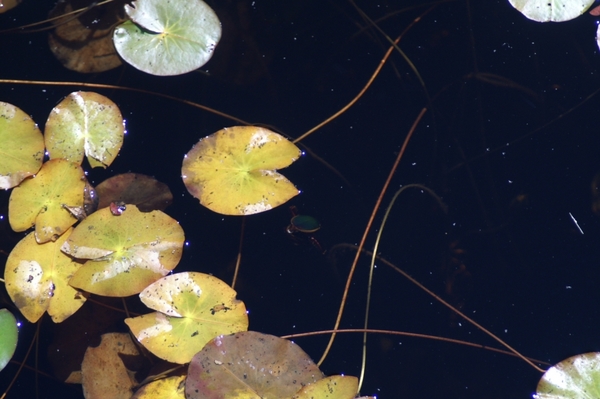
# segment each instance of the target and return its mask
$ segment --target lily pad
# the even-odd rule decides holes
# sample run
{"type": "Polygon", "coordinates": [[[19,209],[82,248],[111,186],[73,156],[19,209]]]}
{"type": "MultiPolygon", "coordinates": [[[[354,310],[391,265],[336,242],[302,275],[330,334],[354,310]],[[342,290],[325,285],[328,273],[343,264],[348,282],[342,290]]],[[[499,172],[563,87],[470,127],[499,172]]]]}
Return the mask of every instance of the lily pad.
{"type": "Polygon", "coordinates": [[[118,154],[122,145],[125,131],[124,122],[118,107],[109,99],[97,93],[80,91],[71,93],[51,111],[45,126],[45,142],[47,150],[51,159],[63,158],[81,165],[85,153],[91,166],[105,168],[111,164],[118,154]]]}
{"type": "Polygon", "coordinates": [[[173,376],[154,381],[143,386],[130,398],[132,399],[185,399],[185,376],[173,376]]]}
{"type": "Polygon", "coordinates": [[[224,336],[215,337],[191,361],[186,382],[186,399],[260,398],[265,399],[278,399],[291,397],[305,385],[312,384],[323,378],[323,375],[316,365],[304,351],[294,343],[274,336],[250,331],[224,336]]]}
{"type": "Polygon", "coordinates": [[[127,205],[121,216],[115,216],[109,208],[100,209],[89,216],[78,225],[60,250],[78,259],[89,259],[70,280],[71,285],[89,292],[105,296],[127,296],[137,294],[149,285],[170,272],[178,263],[181,257],[184,240],[184,233],[177,221],[160,211],[145,213],[139,211],[135,205],[127,205]]]}
{"type": "Polygon", "coordinates": [[[8,309],[0,309],[0,337],[3,337],[0,340],[0,372],[6,366],[14,354],[16,348],[18,337],[18,331],[16,319],[8,309]]]}
{"type": "Polygon", "coordinates": [[[55,240],[78,220],[67,208],[84,207],[84,198],[85,176],[80,166],[75,163],[62,159],[56,159],[45,162],[35,177],[24,181],[12,191],[9,203],[9,222],[13,230],[20,232],[28,229],[35,225],[35,236],[38,243],[43,243],[51,240],[55,240]]]}
{"type": "Polygon", "coordinates": [[[345,376],[338,375],[324,378],[314,383],[301,388],[299,392],[291,398],[294,399],[312,399],[316,398],[331,399],[354,399],[358,390],[358,378],[351,376],[345,376]]]}
{"type": "Polygon", "coordinates": [[[509,0],[510,4],[528,18],[538,22],[564,22],[575,18],[586,12],[596,0],[509,0]]]}
{"type": "Polygon", "coordinates": [[[167,276],[150,285],[140,293],[140,298],[145,305],[159,312],[124,320],[140,343],[157,356],[170,362],[183,364],[189,362],[195,354],[201,350],[214,336],[247,330],[248,318],[244,304],[235,298],[237,293],[224,282],[210,275],[194,272],[185,272],[167,276]]]}
{"type": "Polygon", "coordinates": [[[249,215],[269,210],[284,203],[299,193],[293,184],[276,170],[288,166],[300,157],[301,150],[281,135],[260,127],[246,126],[237,126],[223,129],[202,139],[185,155],[182,167],[182,176],[185,186],[192,195],[200,200],[201,204],[215,212],[227,215],[249,215]]]}
{"type": "Polygon", "coordinates": [[[82,364],[82,385],[85,399],[103,399],[107,398],[124,399],[130,399],[137,384],[134,371],[127,368],[124,359],[128,358],[130,363],[136,364],[135,358],[141,357],[136,346],[129,335],[125,333],[111,333],[102,335],[101,344],[97,347],[89,347],[86,351],[82,364]]]}
{"type": "Polygon", "coordinates": [[[0,143],[3,143],[0,147],[0,189],[8,189],[14,187],[27,177],[37,173],[42,165],[44,153],[44,140],[40,130],[32,119],[20,109],[10,104],[4,102],[0,102],[0,143]]]}
{"type": "Polygon", "coordinates": [[[4,276],[6,289],[10,297],[21,312],[30,322],[34,323],[47,311],[55,323],[60,323],[77,311],[87,301],[83,294],[68,284],[70,278],[81,265],[59,251],[70,231],[66,233],[55,241],[39,244],[35,241],[34,234],[29,234],[18,243],[10,253],[6,262],[4,276]]]}
{"type": "Polygon", "coordinates": [[[154,210],[163,210],[172,203],[173,198],[172,194],[167,185],[158,181],[152,177],[141,174],[133,173],[126,173],[114,176],[102,182],[95,188],[99,199],[99,208],[103,208],[109,206],[111,202],[123,202],[127,204],[134,204],[143,212],[148,212],[154,210]]]}
{"type": "Polygon", "coordinates": [[[132,21],[128,21],[117,27],[114,32],[113,38],[116,49],[123,59],[138,69],[154,75],[178,75],[192,71],[202,66],[210,59],[221,36],[221,24],[215,13],[207,4],[200,0],[138,0],[132,2],[132,6],[126,5],[125,9],[132,21]]]}
{"type": "Polygon", "coordinates": [[[534,396],[535,399],[570,399],[593,398],[600,398],[600,352],[592,352],[574,356],[566,359],[549,368],[544,374],[540,380],[537,387],[537,392],[534,396]]]}

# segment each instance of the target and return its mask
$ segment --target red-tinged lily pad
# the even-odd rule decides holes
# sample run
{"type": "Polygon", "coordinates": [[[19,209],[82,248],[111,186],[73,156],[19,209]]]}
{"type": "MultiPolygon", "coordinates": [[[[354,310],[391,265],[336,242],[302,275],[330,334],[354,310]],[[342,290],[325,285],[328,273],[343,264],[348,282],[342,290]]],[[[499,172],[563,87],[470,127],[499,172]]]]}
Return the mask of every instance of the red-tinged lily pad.
{"type": "Polygon", "coordinates": [[[224,129],[202,139],[185,156],[182,168],[182,176],[185,186],[192,195],[200,200],[201,204],[215,212],[228,215],[249,215],[269,210],[284,203],[299,193],[293,184],[275,170],[287,167],[301,156],[299,148],[282,136],[263,128],[250,126],[237,126],[224,129]]]}
{"type": "Polygon", "coordinates": [[[358,389],[358,378],[351,376],[345,376],[337,375],[324,378],[314,383],[301,388],[299,392],[291,398],[294,399],[312,399],[316,398],[331,399],[355,399],[358,389]]]}
{"type": "Polygon", "coordinates": [[[172,202],[173,196],[167,185],[158,181],[152,177],[141,174],[133,173],[127,173],[114,176],[100,183],[95,189],[99,199],[99,208],[103,208],[109,206],[111,202],[123,202],[127,204],[135,204],[141,212],[148,212],[154,210],[163,210],[172,202]]]}
{"type": "Polygon", "coordinates": [[[544,374],[540,380],[537,387],[537,393],[532,396],[536,399],[570,399],[593,398],[600,398],[600,352],[592,352],[574,356],[566,359],[549,368],[544,374]]]}
{"type": "Polygon", "coordinates": [[[236,292],[225,283],[215,277],[206,274],[194,272],[185,272],[167,276],[155,282],[140,293],[140,299],[150,308],[159,312],[124,320],[140,343],[157,356],[170,362],[183,364],[189,362],[196,353],[202,349],[207,342],[219,335],[248,330],[248,319],[244,303],[236,299],[236,292]]]}
{"type": "Polygon", "coordinates": [[[23,179],[36,173],[41,167],[44,154],[44,140],[40,130],[32,119],[20,109],[8,103],[0,102],[0,143],[3,143],[0,147],[0,189],[9,189],[19,184],[23,179]]]}
{"type": "Polygon", "coordinates": [[[35,225],[35,235],[38,243],[43,243],[51,240],[55,240],[78,220],[67,208],[83,207],[84,198],[85,176],[80,166],[75,163],[62,159],[56,159],[46,162],[35,176],[22,182],[11,194],[9,204],[9,221],[12,229],[18,232],[24,231],[35,225]]]}
{"type": "Polygon", "coordinates": [[[323,378],[323,375],[316,365],[304,351],[293,342],[270,335],[249,331],[214,338],[191,361],[186,382],[186,399],[260,398],[265,399],[278,399],[291,397],[305,385],[312,384],[323,378]]]}
{"type": "Polygon", "coordinates": [[[124,122],[119,109],[114,102],[97,93],[80,91],[71,93],[51,111],[45,126],[45,144],[51,159],[62,158],[81,164],[85,153],[91,166],[105,168],[111,164],[118,154],[122,145],[125,131],[124,122]]]}
{"type": "Polygon", "coordinates": [[[130,364],[136,364],[134,358],[138,358],[137,363],[144,360],[128,333],[110,333],[102,335],[102,339],[99,347],[89,347],[86,352],[82,364],[82,382],[84,397],[88,399],[104,399],[109,398],[122,399],[130,399],[133,393],[133,389],[137,384],[134,370],[128,369],[123,359],[128,358],[130,364]]]}
{"type": "Polygon", "coordinates": [[[169,273],[178,263],[181,257],[184,240],[184,233],[177,221],[160,211],[145,213],[139,211],[135,205],[127,205],[121,216],[115,216],[109,208],[100,209],[89,216],[78,225],[61,248],[66,253],[78,259],[89,259],[70,280],[71,285],[89,292],[105,296],[127,296],[139,293],[150,284],[169,273]]]}
{"type": "Polygon", "coordinates": [[[18,243],[10,253],[6,262],[4,276],[6,289],[12,300],[29,322],[36,322],[47,311],[54,322],[60,323],[77,311],[84,303],[86,299],[83,294],[72,287],[68,284],[70,277],[82,266],[63,253],[59,251],[70,231],[54,241],[38,245],[33,234],[29,234],[18,243]]]}

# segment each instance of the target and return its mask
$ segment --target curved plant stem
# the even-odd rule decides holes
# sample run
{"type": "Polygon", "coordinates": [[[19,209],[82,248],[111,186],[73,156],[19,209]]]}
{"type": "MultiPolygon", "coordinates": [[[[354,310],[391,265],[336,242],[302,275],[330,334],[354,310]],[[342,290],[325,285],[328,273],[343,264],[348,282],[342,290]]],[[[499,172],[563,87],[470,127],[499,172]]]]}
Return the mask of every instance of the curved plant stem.
{"type": "MultiPolygon", "coordinates": [[[[405,139],[400,151],[377,200],[370,218],[365,229],[365,231],[361,240],[354,260],[349,273],[340,306],[335,324],[333,330],[337,330],[340,324],[352,279],[354,273],[362,250],[374,219],[393,176],[412,136],[418,124],[427,110],[427,108],[423,108],[415,120],[405,139]]],[[[317,364],[320,366],[325,359],[333,343],[336,334],[334,332],[331,336],[327,346],[321,358],[317,364]]]]}

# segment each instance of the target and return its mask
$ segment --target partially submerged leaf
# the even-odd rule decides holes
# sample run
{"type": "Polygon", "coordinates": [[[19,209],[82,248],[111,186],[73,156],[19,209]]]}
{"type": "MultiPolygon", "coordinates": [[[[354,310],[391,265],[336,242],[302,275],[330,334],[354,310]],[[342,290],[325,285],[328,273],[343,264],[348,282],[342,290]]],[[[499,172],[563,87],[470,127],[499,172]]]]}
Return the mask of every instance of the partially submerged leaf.
{"type": "Polygon", "coordinates": [[[154,210],[163,210],[172,202],[173,196],[167,185],[149,176],[135,173],[126,173],[114,176],[100,183],[96,188],[96,192],[100,198],[99,208],[103,208],[109,206],[111,202],[123,202],[127,204],[135,204],[141,212],[148,212],[154,210]]]}
{"type": "Polygon", "coordinates": [[[71,93],[51,111],[45,126],[45,141],[48,152],[51,159],[62,158],[81,164],[85,153],[91,166],[105,168],[113,162],[122,146],[125,128],[122,116],[117,106],[111,100],[97,93],[80,91],[71,93]]]}
{"type": "Polygon", "coordinates": [[[9,207],[9,221],[12,229],[18,232],[24,231],[30,228],[35,224],[35,235],[38,243],[43,243],[51,240],[55,240],[74,224],[77,220],[67,208],[82,207],[84,200],[85,174],[79,165],[63,159],[55,159],[45,163],[35,177],[27,180],[14,189],[10,196],[9,207]]]}
{"type": "Polygon", "coordinates": [[[137,384],[135,377],[135,371],[127,369],[122,359],[126,356],[135,357],[140,355],[129,334],[123,333],[111,333],[102,335],[102,339],[101,344],[97,347],[88,347],[82,363],[82,382],[85,399],[104,399],[108,398],[121,399],[130,399],[133,393],[133,389],[137,384]]]}
{"type": "Polygon", "coordinates": [[[114,216],[109,208],[100,209],[82,221],[74,230],[61,249],[68,254],[77,258],[90,260],[70,279],[70,284],[89,292],[106,296],[127,296],[136,294],[155,281],[169,273],[177,264],[181,258],[184,239],[184,233],[177,221],[160,211],[145,213],[139,211],[135,205],[127,205],[126,210],[119,216],[114,216]]]}
{"type": "Polygon", "coordinates": [[[300,390],[303,386],[314,383],[323,378],[323,374],[306,353],[293,342],[273,336],[250,331],[216,337],[203,348],[191,361],[186,382],[186,399],[252,398],[273,399],[289,398],[300,390]]]}
{"type": "Polygon", "coordinates": [[[238,126],[223,129],[200,140],[185,156],[182,167],[182,177],[188,191],[195,197],[199,199],[201,204],[218,213],[229,215],[247,215],[267,211],[284,203],[299,193],[293,184],[275,170],[287,167],[300,157],[301,151],[292,143],[282,136],[263,128],[250,126],[238,126]]]}
{"type": "Polygon", "coordinates": [[[592,352],[574,356],[566,359],[549,368],[544,374],[540,380],[537,387],[536,393],[533,397],[536,399],[570,399],[593,398],[600,398],[600,352],[592,352]]]}
{"type": "Polygon", "coordinates": [[[126,5],[125,9],[132,21],[128,21],[116,28],[113,36],[115,47],[122,58],[138,69],[154,75],[177,75],[193,71],[208,62],[221,36],[221,24],[215,13],[207,4],[200,0],[138,0],[132,2],[132,6],[126,5]]]}
{"type": "Polygon", "coordinates": [[[29,234],[14,247],[7,259],[4,275],[6,289],[12,300],[29,322],[36,322],[47,311],[54,322],[60,323],[77,311],[84,303],[86,299],[83,295],[68,284],[70,278],[81,265],[75,262],[69,257],[60,252],[60,248],[64,243],[69,232],[55,241],[39,244],[35,241],[34,234],[29,234]]]}
{"type": "Polygon", "coordinates": [[[8,364],[14,353],[16,348],[18,337],[18,331],[16,319],[8,309],[0,309],[0,372],[8,364]]]}
{"type": "Polygon", "coordinates": [[[170,362],[183,364],[189,362],[194,355],[203,348],[206,343],[216,336],[246,330],[248,326],[248,318],[244,304],[235,298],[237,293],[226,284],[215,277],[206,274],[194,272],[185,272],[166,276],[149,286],[140,293],[140,299],[150,308],[160,312],[124,320],[140,343],[157,356],[170,362]]]}
{"type": "Polygon", "coordinates": [[[23,179],[36,173],[41,167],[44,154],[44,139],[37,125],[30,117],[21,110],[13,105],[4,102],[0,102],[0,143],[3,143],[0,147],[0,189],[8,189],[14,187],[20,183],[23,179]]]}
{"type": "Polygon", "coordinates": [[[312,399],[316,398],[331,399],[354,399],[358,390],[358,378],[351,376],[345,376],[337,375],[324,378],[314,383],[301,388],[291,399],[312,399]]]}
{"type": "Polygon", "coordinates": [[[564,22],[575,18],[584,13],[593,4],[595,0],[509,0],[510,4],[528,18],[538,22],[546,22],[550,21],[557,22],[564,22]]]}

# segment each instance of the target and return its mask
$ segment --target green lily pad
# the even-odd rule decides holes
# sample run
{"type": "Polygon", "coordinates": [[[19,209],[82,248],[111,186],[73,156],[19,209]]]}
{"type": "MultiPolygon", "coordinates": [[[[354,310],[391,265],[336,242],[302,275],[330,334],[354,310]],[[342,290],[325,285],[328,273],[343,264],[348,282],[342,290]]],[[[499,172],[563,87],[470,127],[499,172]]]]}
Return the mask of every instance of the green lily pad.
{"type": "Polygon", "coordinates": [[[70,94],[51,111],[45,126],[45,143],[50,159],[63,158],[81,165],[85,153],[91,166],[105,168],[111,164],[118,154],[122,145],[125,131],[124,122],[119,109],[111,100],[97,93],[79,91],[70,94]]]}
{"type": "Polygon", "coordinates": [[[260,127],[246,126],[237,126],[223,129],[202,139],[185,155],[182,167],[182,176],[185,186],[192,195],[200,200],[201,204],[215,212],[227,215],[248,215],[267,211],[284,203],[299,193],[293,184],[275,170],[287,167],[300,157],[301,150],[281,135],[260,127]]]}
{"type": "Polygon", "coordinates": [[[186,399],[195,399],[258,398],[269,399],[290,398],[305,385],[312,384],[323,378],[323,374],[309,356],[295,343],[274,336],[251,331],[224,336],[215,337],[190,362],[186,384],[186,399]]]}
{"type": "Polygon", "coordinates": [[[189,362],[195,354],[201,350],[215,336],[248,330],[248,318],[244,304],[235,298],[237,293],[224,282],[210,275],[194,272],[185,272],[166,276],[149,286],[140,293],[140,298],[145,305],[159,312],[124,320],[140,343],[157,356],[170,362],[183,364],[189,362]]]}
{"type": "Polygon", "coordinates": [[[600,352],[592,352],[574,356],[566,359],[549,368],[544,374],[540,380],[537,387],[537,392],[534,396],[535,399],[565,399],[600,398],[600,352]]]}
{"type": "Polygon", "coordinates": [[[29,322],[36,322],[47,311],[54,322],[60,323],[77,311],[87,301],[82,293],[72,287],[68,283],[71,277],[81,265],[59,251],[69,234],[64,234],[55,241],[42,244],[37,243],[33,234],[29,234],[14,247],[7,259],[4,275],[6,289],[12,300],[29,322]]]}
{"type": "Polygon", "coordinates": [[[546,22],[550,21],[557,22],[564,22],[575,18],[586,12],[596,0],[509,0],[510,4],[528,18],[538,22],[546,22]]]}
{"type": "Polygon", "coordinates": [[[100,209],[83,220],[74,230],[60,250],[78,259],[90,259],[75,274],[69,282],[73,286],[99,295],[120,297],[137,294],[149,285],[170,272],[178,263],[181,257],[184,240],[184,233],[177,221],[160,211],[154,211],[146,213],[139,211],[135,205],[127,205],[123,213],[118,216],[114,215],[109,208],[100,209]]]}
{"type": "Polygon", "coordinates": [[[28,229],[35,225],[35,236],[38,243],[43,243],[51,240],[55,240],[77,221],[68,208],[83,207],[84,198],[85,176],[80,166],[75,163],[62,159],[54,159],[45,163],[35,177],[24,181],[12,191],[9,203],[9,222],[13,230],[20,232],[28,229]]]}
{"type": "Polygon", "coordinates": [[[8,309],[0,309],[0,337],[2,337],[0,340],[0,372],[6,366],[14,354],[18,339],[18,331],[16,319],[8,309]]]}
{"type": "Polygon", "coordinates": [[[123,59],[138,69],[154,75],[178,75],[192,71],[202,66],[210,59],[221,36],[221,24],[215,13],[207,4],[200,0],[134,0],[132,6],[126,5],[125,9],[132,21],[128,21],[117,27],[114,32],[113,39],[117,51],[123,59]]]}
{"type": "Polygon", "coordinates": [[[23,179],[36,173],[42,165],[44,153],[44,140],[40,130],[32,119],[21,110],[13,105],[4,102],[0,102],[0,143],[3,143],[0,147],[0,189],[8,189],[14,187],[20,183],[23,179]]]}

